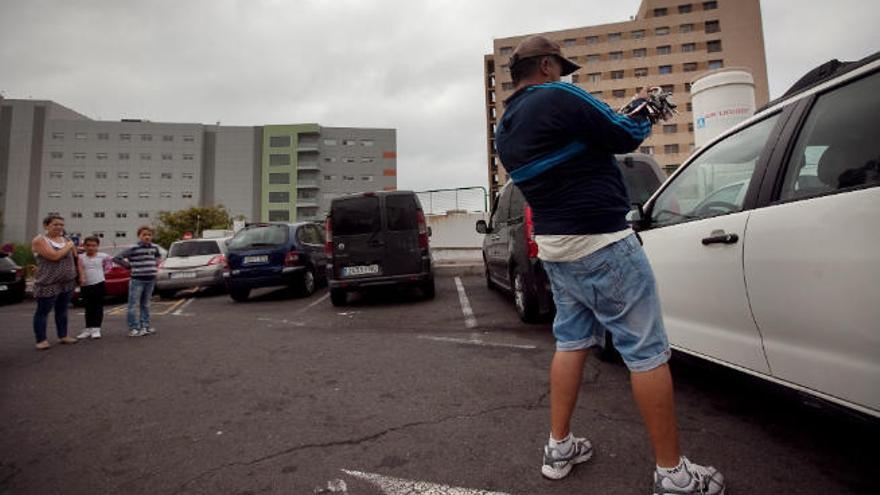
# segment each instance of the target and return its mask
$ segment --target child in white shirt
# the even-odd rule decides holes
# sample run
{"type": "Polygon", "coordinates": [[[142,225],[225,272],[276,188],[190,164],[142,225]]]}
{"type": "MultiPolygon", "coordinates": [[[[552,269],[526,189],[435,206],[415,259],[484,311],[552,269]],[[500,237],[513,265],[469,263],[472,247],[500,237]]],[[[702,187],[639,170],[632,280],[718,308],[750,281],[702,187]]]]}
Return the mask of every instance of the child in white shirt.
{"type": "Polygon", "coordinates": [[[104,312],[103,304],[105,296],[105,279],[104,275],[113,259],[108,254],[97,251],[101,240],[96,236],[89,236],[84,239],[83,243],[85,252],[79,255],[79,280],[81,288],[81,297],[85,306],[85,315],[86,327],[76,338],[81,340],[89,338],[96,339],[101,338],[101,328],[104,312]]]}

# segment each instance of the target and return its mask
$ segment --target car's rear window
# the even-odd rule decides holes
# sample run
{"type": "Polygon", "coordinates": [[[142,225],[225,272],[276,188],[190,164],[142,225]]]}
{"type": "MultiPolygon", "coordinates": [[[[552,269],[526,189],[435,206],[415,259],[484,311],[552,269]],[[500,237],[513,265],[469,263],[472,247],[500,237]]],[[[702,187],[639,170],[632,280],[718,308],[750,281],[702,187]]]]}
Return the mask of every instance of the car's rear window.
{"type": "Polygon", "coordinates": [[[9,270],[16,269],[17,265],[8,257],[0,257],[0,270],[9,270]]]}
{"type": "Polygon", "coordinates": [[[363,197],[354,197],[336,201],[332,204],[331,213],[333,235],[355,235],[375,232],[381,230],[381,219],[379,205],[379,198],[374,196],[365,196],[363,197]]]}
{"type": "Polygon", "coordinates": [[[264,225],[246,228],[238,232],[228,245],[229,249],[243,249],[265,247],[271,247],[283,244],[287,242],[288,227],[282,225],[264,225]]]}
{"type": "Polygon", "coordinates": [[[662,183],[649,164],[641,162],[632,162],[631,164],[621,163],[621,168],[629,194],[631,202],[644,204],[662,183]]]}
{"type": "Polygon", "coordinates": [[[388,229],[394,231],[417,230],[418,226],[416,212],[418,208],[414,196],[408,195],[390,195],[385,197],[385,204],[388,229]]]}
{"type": "Polygon", "coordinates": [[[220,248],[216,241],[187,241],[187,242],[173,243],[170,249],[169,257],[183,257],[209,255],[221,254],[220,248]]]}

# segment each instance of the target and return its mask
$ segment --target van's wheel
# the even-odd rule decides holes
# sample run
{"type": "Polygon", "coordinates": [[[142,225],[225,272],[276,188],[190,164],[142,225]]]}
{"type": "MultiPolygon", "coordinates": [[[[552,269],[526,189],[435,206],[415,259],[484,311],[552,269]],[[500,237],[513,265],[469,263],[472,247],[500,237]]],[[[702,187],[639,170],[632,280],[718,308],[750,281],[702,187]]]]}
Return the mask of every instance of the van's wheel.
{"type": "Polygon", "coordinates": [[[230,296],[234,301],[239,302],[243,302],[247,301],[249,296],[250,289],[230,289],[229,292],[230,296]]]}
{"type": "Polygon", "coordinates": [[[534,289],[527,279],[525,273],[519,271],[515,271],[513,279],[513,286],[514,299],[516,310],[520,318],[523,322],[532,323],[538,321],[539,317],[539,306],[537,296],[534,289]]]}
{"type": "Polygon", "coordinates": [[[178,292],[175,290],[158,290],[157,293],[160,299],[170,299],[174,297],[174,295],[178,292]]]}
{"type": "Polygon", "coordinates": [[[316,280],[314,272],[311,268],[307,268],[303,273],[300,279],[300,284],[298,289],[299,294],[306,297],[311,295],[315,292],[316,288],[316,280]]]}
{"type": "Polygon", "coordinates": [[[333,306],[344,306],[347,302],[347,291],[340,289],[330,289],[330,298],[333,306]]]}
{"type": "Polygon", "coordinates": [[[426,299],[433,299],[435,296],[435,282],[433,276],[430,279],[424,282],[420,285],[420,289],[426,299]]]}

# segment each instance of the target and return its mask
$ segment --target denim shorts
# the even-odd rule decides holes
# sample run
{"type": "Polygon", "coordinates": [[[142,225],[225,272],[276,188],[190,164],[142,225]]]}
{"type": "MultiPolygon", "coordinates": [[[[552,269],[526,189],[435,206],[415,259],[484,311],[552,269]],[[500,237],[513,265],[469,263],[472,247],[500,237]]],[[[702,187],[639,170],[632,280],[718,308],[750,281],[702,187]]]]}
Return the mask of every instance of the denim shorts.
{"type": "Polygon", "coordinates": [[[557,342],[557,351],[576,351],[603,344],[605,330],[609,331],[614,345],[631,371],[649,371],[667,362],[671,354],[663,322],[654,276],[648,260],[635,235],[631,235],[580,259],[568,262],[542,262],[550,280],[556,309],[553,331],[557,342]]]}

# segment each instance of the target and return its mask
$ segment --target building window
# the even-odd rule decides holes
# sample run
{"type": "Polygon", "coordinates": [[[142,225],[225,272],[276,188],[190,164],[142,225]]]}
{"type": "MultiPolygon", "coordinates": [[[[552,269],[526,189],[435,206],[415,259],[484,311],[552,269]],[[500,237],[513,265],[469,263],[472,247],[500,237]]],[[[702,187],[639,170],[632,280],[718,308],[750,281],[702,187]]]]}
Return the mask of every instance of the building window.
{"type": "Polygon", "coordinates": [[[95,178],[98,179],[107,179],[107,172],[105,171],[96,171],[95,174],[95,178]]]}
{"type": "Polygon", "coordinates": [[[173,135],[163,135],[163,142],[173,142],[173,135]]]}
{"type": "Polygon", "coordinates": [[[601,81],[601,73],[591,73],[587,75],[587,81],[593,83],[601,81]]]}
{"type": "Polygon", "coordinates": [[[631,38],[634,39],[639,39],[644,38],[646,34],[645,30],[641,29],[639,30],[635,30],[631,32],[631,38]]]}
{"type": "Polygon", "coordinates": [[[705,32],[708,33],[713,33],[720,32],[720,21],[716,20],[712,21],[706,21],[705,24],[705,32]]]}
{"type": "Polygon", "coordinates": [[[683,71],[686,72],[692,72],[697,70],[699,65],[695,62],[689,62],[691,63],[687,63],[683,64],[683,71]]]}
{"type": "Polygon", "coordinates": [[[686,43],[681,45],[681,48],[682,52],[694,52],[696,49],[696,44],[694,43],[686,43]]]}
{"type": "Polygon", "coordinates": [[[118,199],[119,198],[125,199],[129,196],[127,191],[118,191],[116,195],[118,199]]]}
{"type": "Polygon", "coordinates": [[[689,4],[678,5],[678,13],[680,14],[684,14],[692,12],[692,6],[693,5],[689,4]]]}
{"type": "Polygon", "coordinates": [[[703,10],[714,10],[718,8],[718,5],[717,1],[705,1],[707,2],[703,2],[703,10]]]}
{"type": "Polygon", "coordinates": [[[335,177],[336,176],[330,175],[324,175],[323,178],[324,181],[332,181],[335,177]]]}
{"type": "Polygon", "coordinates": [[[78,199],[83,198],[84,198],[84,193],[82,192],[72,192],[71,194],[72,198],[78,199]]]}
{"type": "Polygon", "coordinates": [[[335,157],[324,157],[324,162],[328,163],[332,163],[337,161],[337,158],[335,157]]]}
{"type": "Polygon", "coordinates": [[[55,140],[63,140],[64,138],[64,132],[52,132],[52,139],[55,140]]]}
{"type": "Polygon", "coordinates": [[[109,140],[109,133],[97,133],[97,139],[100,140],[109,140]]]}
{"type": "Polygon", "coordinates": [[[354,163],[356,162],[355,158],[351,157],[347,157],[343,158],[343,160],[344,163],[354,163]]]}
{"type": "Polygon", "coordinates": [[[694,126],[692,122],[690,123],[688,123],[688,132],[694,132],[694,126]]]}
{"type": "Polygon", "coordinates": [[[61,198],[62,194],[61,191],[49,191],[48,193],[48,197],[51,198],[61,198]]]}
{"type": "Polygon", "coordinates": [[[124,231],[116,231],[115,233],[115,237],[118,238],[125,238],[127,237],[127,233],[124,231]]]}
{"type": "Polygon", "coordinates": [[[71,212],[70,216],[72,217],[70,218],[82,218],[82,212],[74,211],[76,212],[71,212]]]}
{"type": "Polygon", "coordinates": [[[681,24],[679,27],[679,32],[682,33],[688,33],[693,31],[694,29],[694,24],[690,23],[684,23],[686,24],[681,24]]]}
{"type": "Polygon", "coordinates": [[[568,38],[570,39],[564,39],[563,42],[563,46],[568,47],[572,47],[576,45],[576,40],[572,38],[568,38]]]}
{"type": "Polygon", "coordinates": [[[693,107],[691,102],[687,102],[686,106],[686,110],[689,112],[691,112],[693,111],[693,107]]]}
{"type": "Polygon", "coordinates": [[[371,139],[365,139],[361,140],[361,145],[367,147],[372,147],[375,145],[375,141],[371,139]]]}
{"type": "Polygon", "coordinates": [[[664,36],[669,34],[670,33],[670,29],[667,25],[663,27],[659,27],[655,29],[655,35],[660,36],[664,36]]]}
{"type": "Polygon", "coordinates": [[[624,77],[624,71],[622,70],[618,70],[616,71],[611,71],[610,75],[612,80],[616,80],[623,79],[624,77]]]}
{"type": "Polygon", "coordinates": [[[352,176],[345,175],[342,177],[343,181],[352,181],[356,179],[354,178],[356,177],[352,176]]]}
{"type": "Polygon", "coordinates": [[[290,217],[290,212],[287,210],[269,210],[269,221],[285,221],[283,222],[289,221],[290,217]]]}
{"type": "Polygon", "coordinates": [[[97,160],[107,160],[108,156],[108,154],[106,153],[97,153],[96,156],[97,160]]]}
{"type": "Polygon", "coordinates": [[[290,184],[290,173],[269,173],[269,184],[290,184]]]}
{"type": "Polygon", "coordinates": [[[668,145],[664,145],[664,153],[667,154],[675,154],[679,153],[679,145],[677,144],[666,144],[668,145]]]}
{"type": "Polygon", "coordinates": [[[590,93],[592,95],[598,98],[601,98],[603,95],[603,91],[599,90],[600,91],[594,91],[590,93]]]}
{"type": "Polygon", "coordinates": [[[194,154],[188,154],[186,153],[182,155],[183,160],[190,161],[194,160],[194,154]]]}
{"type": "Polygon", "coordinates": [[[87,153],[74,153],[74,159],[79,160],[85,160],[87,155],[85,154],[87,153]]]}
{"type": "Polygon", "coordinates": [[[502,84],[501,86],[503,91],[509,91],[513,90],[514,86],[513,86],[512,82],[502,82],[502,84]]]}
{"type": "Polygon", "coordinates": [[[162,155],[161,156],[163,161],[168,161],[173,159],[173,155],[170,153],[162,153],[162,155]]]}
{"type": "Polygon", "coordinates": [[[72,174],[74,179],[85,179],[86,173],[85,171],[74,171],[72,174]]]}
{"type": "Polygon", "coordinates": [[[713,40],[707,42],[707,52],[711,53],[715,52],[719,52],[722,51],[721,40],[713,40]]]}
{"type": "Polygon", "coordinates": [[[343,140],[342,144],[345,146],[355,146],[357,143],[357,141],[352,139],[345,139],[347,140],[343,140]]]}
{"type": "Polygon", "coordinates": [[[140,159],[144,161],[150,161],[151,159],[151,154],[149,153],[141,153],[140,155],[140,159]]]}
{"type": "Polygon", "coordinates": [[[611,42],[617,42],[621,40],[622,38],[622,33],[618,32],[614,33],[609,33],[608,36],[608,41],[611,42]]]}
{"type": "Polygon", "coordinates": [[[652,146],[641,146],[640,148],[640,152],[644,154],[650,155],[654,155],[654,147],[652,146]]]}
{"type": "Polygon", "coordinates": [[[96,236],[102,239],[104,238],[104,232],[100,231],[93,231],[92,235],[96,236]]]}
{"type": "Polygon", "coordinates": [[[193,198],[193,192],[187,191],[181,193],[183,194],[181,195],[183,199],[189,199],[193,198]]]}
{"type": "Polygon", "coordinates": [[[710,70],[713,69],[718,69],[723,68],[723,60],[712,60],[708,61],[708,67],[710,70]]]}
{"type": "Polygon", "coordinates": [[[624,52],[620,51],[609,52],[609,60],[622,60],[623,58],[623,53],[624,52]]]}
{"type": "Polygon", "coordinates": [[[165,191],[164,192],[160,192],[160,198],[168,199],[172,198],[172,196],[171,192],[165,191]]]}
{"type": "Polygon", "coordinates": [[[374,178],[373,176],[361,176],[361,180],[363,181],[372,182],[374,178]]]}
{"type": "Polygon", "coordinates": [[[93,214],[94,218],[105,218],[105,212],[101,211],[94,211],[93,214]]]}
{"type": "Polygon", "coordinates": [[[291,136],[271,136],[269,145],[276,148],[281,147],[291,147],[291,136]]]}
{"type": "Polygon", "coordinates": [[[117,173],[117,178],[120,179],[129,179],[129,172],[125,171],[121,171],[117,173]]]}
{"type": "Polygon", "coordinates": [[[62,159],[63,157],[63,152],[57,151],[52,151],[50,154],[51,158],[54,159],[62,159]]]}
{"type": "Polygon", "coordinates": [[[183,141],[186,142],[194,142],[194,136],[192,135],[183,135],[183,141]]]}
{"type": "Polygon", "coordinates": [[[118,155],[118,159],[121,160],[129,160],[130,158],[130,154],[128,153],[119,153],[118,155]]]}
{"type": "Polygon", "coordinates": [[[269,157],[269,166],[287,166],[291,164],[291,159],[290,155],[286,154],[271,154],[269,157]]]}
{"type": "Polygon", "coordinates": [[[370,157],[362,157],[361,160],[362,163],[372,163],[374,162],[374,158],[370,157]]]}
{"type": "Polygon", "coordinates": [[[665,45],[663,46],[658,46],[657,49],[657,54],[660,55],[667,55],[671,53],[671,46],[669,45],[665,45]]]}
{"type": "Polygon", "coordinates": [[[637,77],[647,77],[648,75],[648,68],[638,68],[634,69],[634,76],[637,77]]]}
{"type": "Polygon", "coordinates": [[[54,179],[62,179],[63,177],[63,172],[59,171],[50,171],[49,174],[49,178],[54,179]]]}
{"type": "Polygon", "coordinates": [[[161,179],[166,180],[170,180],[173,178],[173,174],[170,172],[162,172],[160,176],[161,179]]]}
{"type": "MultiPolygon", "coordinates": [[[[143,192],[139,192],[139,196],[137,197],[145,199],[150,198],[150,193],[146,191],[141,191],[143,192]]],[[[167,196],[170,197],[170,196],[171,195],[167,196]]]]}
{"type": "Polygon", "coordinates": [[[663,127],[663,133],[666,134],[676,133],[677,131],[677,124],[664,124],[663,127]]]}
{"type": "Polygon", "coordinates": [[[513,52],[513,47],[506,46],[504,47],[500,47],[499,51],[500,55],[511,55],[513,52]]]}
{"type": "Polygon", "coordinates": [[[670,65],[661,65],[663,66],[659,66],[658,70],[659,74],[663,75],[664,74],[671,74],[672,72],[672,66],[670,65]]]}
{"type": "Polygon", "coordinates": [[[141,134],[141,141],[146,142],[151,142],[153,137],[152,134],[141,134]]]}
{"type": "Polygon", "coordinates": [[[269,192],[269,203],[290,203],[290,193],[285,191],[283,192],[269,192]]]}
{"type": "Polygon", "coordinates": [[[151,179],[151,173],[149,172],[140,172],[139,174],[139,178],[142,179],[147,180],[151,179]]]}
{"type": "Polygon", "coordinates": [[[186,180],[193,180],[194,178],[194,173],[192,172],[182,172],[182,178],[186,180]]]}
{"type": "Polygon", "coordinates": [[[116,212],[116,218],[120,219],[127,218],[127,212],[116,212]]]}
{"type": "Polygon", "coordinates": [[[668,11],[667,8],[655,8],[653,11],[653,16],[656,17],[662,17],[668,15],[668,11]]]}
{"type": "Polygon", "coordinates": [[[588,36],[584,39],[586,40],[586,44],[591,45],[600,43],[599,42],[599,37],[597,36],[588,36]]]}
{"type": "Polygon", "coordinates": [[[617,89],[612,91],[612,96],[616,98],[624,98],[626,95],[626,90],[624,89],[617,89]]]}
{"type": "Polygon", "coordinates": [[[647,56],[647,50],[648,49],[644,48],[633,49],[633,57],[638,58],[643,58],[647,56]]]}
{"type": "Polygon", "coordinates": [[[674,93],[674,85],[668,84],[670,85],[662,85],[661,88],[663,92],[666,92],[671,94],[674,93]]]}
{"type": "Polygon", "coordinates": [[[83,132],[76,132],[75,135],[75,139],[80,140],[86,140],[87,138],[87,133],[83,132]]]}
{"type": "Polygon", "coordinates": [[[138,218],[149,218],[149,212],[140,211],[139,213],[138,211],[138,218]]]}
{"type": "Polygon", "coordinates": [[[120,141],[130,141],[131,139],[131,134],[127,133],[120,133],[119,136],[120,141]]]}

